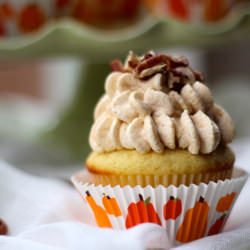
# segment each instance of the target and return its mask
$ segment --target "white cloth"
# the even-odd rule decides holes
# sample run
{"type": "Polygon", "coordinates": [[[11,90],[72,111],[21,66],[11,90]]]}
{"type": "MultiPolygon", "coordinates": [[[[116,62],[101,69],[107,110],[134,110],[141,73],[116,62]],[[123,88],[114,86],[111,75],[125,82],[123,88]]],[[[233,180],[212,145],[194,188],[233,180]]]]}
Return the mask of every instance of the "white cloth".
{"type": "MultiPolygon", "coordinates": [[[[84,204],[77,193],[69,183],[63,181],[32,176],[22,172],[12,167],[4,162],[0,162],[0,217],[8,224],[10,236],[0,236],[0,250],[47,250],[51,249],[56,250],[76,250],[80,249],[93,250],[142,250],[150,247],[159,249],[169,249],[169,243],[164,229],[154,224],[143,224],[129,230],[123,231],[113,231],[109,229],[101,229],[94,227],[95,223],[93,217],[89,215],[88,208],[84,204]]],[[[176,248],[179,250],[191,250],[196,249],[213,250],[250,249],[250,203],[248,202],[250,189],[250,180],[248,180],[236,204],[228,221],[223,234],[204,238],[176,248]]],[[[240,158],[246,160],[241,160],[240,165],[243,166],[248,158],[250,149],[249,141],[242,150],[236,147],[236,152],[243,154],[240,158]]]]}
{"type": "Polygon", "coordinates": [[[58,250],[76,250],[85,249],[90,250],[94,249],[109,250],[114,249],[121,250],[136,249],[141,250],[152,244],[156,247],[165,246],[169,246],[163,229],[153,224],[148,224],[125,231],[115,231],[108,229],[101,229],[94,227],[95,223],[93,218],[90,214],[87,207],[82,201],[79,195],[76,191],[69,183],[53,179],[47,179],[36,177],[23,173],[4,162],[0,162],[0,217],[7,223],[11,237],[7,236],[0,236],[0,250],[45,250],[49,249],[58,250]]]}

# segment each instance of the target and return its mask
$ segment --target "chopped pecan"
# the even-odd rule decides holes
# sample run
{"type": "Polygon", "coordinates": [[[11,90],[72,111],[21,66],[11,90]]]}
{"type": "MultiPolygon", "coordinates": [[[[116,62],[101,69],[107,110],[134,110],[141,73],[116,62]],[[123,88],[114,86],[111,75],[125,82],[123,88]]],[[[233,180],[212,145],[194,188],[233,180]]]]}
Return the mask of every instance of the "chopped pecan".
{"type": "Polygon", "coordinates": [[[134,69],[138,64],[140,60],[138,56],[137,56],[131,51],[130,51],[125,63],[125,69],[134,69]]]}
{"type": "Polygon", "coordinates": [[[148,68],[150,68],[159,64],[168,64],[168,56],[160,54],[158,55],[157,55],[150,57],[139,63],[135,69],[136,73],[139,74],[144,70],[148,68]]]}
{"type": "Polygon", "coordinates": [[[110,62],[110,66],[113,71],[118,71],[123,72],[123,65],[121,61],[119,60],[115,60],[117,59],[113,60],[110,62]]]}
{"type": "Polygon", "coordinates": [[[194,74],[197,81],[204,82],[204,77],[202,73],[198,71],[194,70],[192,70],[194,74]]]}
{"type": "Polygon", "coordinates": [[[182,56],[169,56],[169,68],[183,67],[187,67],[189,64],[188,59],[187,61],[186,57],[182,56]]]}
{"type": "Polygon", "coordinates": [[[165,84],[167,84],[169,89],[174,90],[178,92],[180,92],[180,91],[185,84],[189,83],[191,84],[195,82],[195,77],[193,71],[188,67],[178,67],[180,68],[173,69],[169,69],[168,78],[168,82],[165,84]]]}
{"type": "Polygon", "coordinates": [[[154,75],[158,73],[162,73],[164,67],[165,68],[166,68],[166,64],[159,64],[161,65],[152,66],[154,67],[147,68],[140,72],[139,77],[138,75],[139,79],[143,79],[154,75]]]}
{"type": "Polygon", "coordinates": [[[182,82],[174,82],[170,85],[172,86],[169,86],[170,89],[175,91],[179,93],[180,93],[180,92],[182,88],[185,84],[182,82]]]}
{"type": "Polygon", "coordinates": [[[157,74],[161,74],[162,78],[161,77],[162,88],[165,88],[165,91],[174,90],[179,92],[185,84],[193,84],[196,80],[203,81],[203,74],[190,68],[188,60],[183,56],[172,56],[161,54],[156,54],[152,51],[151,51],[140,57],[130,51],[124,65],[118,60],[115,60],[110,63],[112,70],[116,71],[125,72],[129,72],[134,74],[134,76],[142,80],[145,80],[150,78],[157,74]]]}
{"type": "Polygon", "coordinates": [[[190,84],[194,83],[196,79],[194,74],[191,68],[189,67],[179,67],[175,69],[171,69],[171,71],[174,75],[175,76],[179,76],[184,83],[190,83],[190,84]]]}
{"type": "Polygon", "coordinates": [[[172,72],[175,77],[179,77],[184,79],[188,79],[188,76],[183,72],[179,70],[175,69],[171,69],[168,71],[172,72]]]}
{"type": "Polygon", "coordinates": [[[8,230],[8,228],[5,222],[1,219],[0,220],[0,235],[6,235],[8,230]]]}
{"type": "Polygon", "coordinates": [[[137,68],[135,67],[139,64],[137,62],[130,60],[128,62],[129,67],[133,68],[131,69],[137,68]]]}
{"type": "Polygon", "coordinates": [[[151,52],[146,53],[143,58],[142,61],[147,59],[156,55],[153,51],[149,51],[151,52]]]}
{"type": "Polygon", "coordinates": [[[167,78],[166,79],[165,84],[168,88],[168,89],[177,91],[178,93],[180,90],[184,85],[183,81],[179,73],[177,76],[173,74],[174,73],[169,71],[167,74],[167,78]]]}

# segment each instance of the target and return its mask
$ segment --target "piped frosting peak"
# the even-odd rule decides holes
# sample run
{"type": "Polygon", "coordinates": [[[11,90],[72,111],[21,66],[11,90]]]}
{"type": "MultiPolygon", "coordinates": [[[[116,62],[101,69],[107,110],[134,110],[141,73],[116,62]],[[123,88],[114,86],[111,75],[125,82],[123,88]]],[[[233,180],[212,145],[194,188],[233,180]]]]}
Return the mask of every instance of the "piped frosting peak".
{"type": "Polygon", "coordinates": [[[135,149],[142,153],[146,153],[152,150],[158,153],[162,153],[166,148],[171,149],[180,148],[189,150],[193,154],[208,154],[215,150],[220,143],[226,144],[232,141],[234,134],[234,126],[230,117],[226,111],[214,103],[211,93],[207,86],[202,83],[203,79],[202,74],[190,68],[186,57],[173,57],[165,55],[157,55],[153,52],[150,52],[141,57],[137,56],[131,51],[123,66],[120,61],[115,60],[111,64],[113,71],[107,78],[105,84],[105,93],[98,103],[95,109],[94,116],[95,120],[90,133],[90,144],[93,150],[99,152],[108,152],[121,149],[135,149]]]}

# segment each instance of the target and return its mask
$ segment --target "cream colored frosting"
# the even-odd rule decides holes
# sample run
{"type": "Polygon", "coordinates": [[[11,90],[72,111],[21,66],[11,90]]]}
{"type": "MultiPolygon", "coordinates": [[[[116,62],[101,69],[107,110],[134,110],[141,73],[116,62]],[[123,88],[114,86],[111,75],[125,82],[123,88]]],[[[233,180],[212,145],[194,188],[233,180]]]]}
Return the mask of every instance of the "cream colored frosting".
{"type": "Polygon", "coordinates": [[[135,77],[132,72],[112,72],[107,78],[105,84],[105,94],[99,101],[95,109],[94,116],[95,120],[90,133],[90,144],[93,150],[99,152],[107,152],[124,148],[127,149],[135,149],[143,154],[152,150],[158,153],[162,153],[167,148],[171,149],[180,148],[187,149],[193,154],[208,154],[215,150],[220,143],[226,144],[232,141],[234,134],[234,126],[230,117],[224,109],[214,103],[210,90],[203,83],[196,81],[190,84],[186,83],[179,92],[172,90],[165,91],[162,81],[162,74],[157,73],[148,80],[141,80],[135,77]]]}

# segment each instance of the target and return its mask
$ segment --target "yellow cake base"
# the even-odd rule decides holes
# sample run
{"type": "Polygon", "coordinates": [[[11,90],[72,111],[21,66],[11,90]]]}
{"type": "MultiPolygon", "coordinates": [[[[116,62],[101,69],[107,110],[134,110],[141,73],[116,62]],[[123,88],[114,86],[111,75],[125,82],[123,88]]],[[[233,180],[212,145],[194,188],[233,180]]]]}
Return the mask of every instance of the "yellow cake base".
{"type": "Polygon", "coordinates": [[[86,166],[90,172],[98,174],[132,175],[158,175],[156,176],[179,174],[197,174],[205,172],[216,171],[219,169],[225,169],[230,168],[233,164],[235,159],[234,154],[229,147],[220,147],[210,154],[202,155],[194,155],[185,150],[178,149],[176,150],[165,150],[165,153],[160,154],[153,152],[142,154],[134,150],[122,150],[104,153],[100,153],[92,152],[89,156],[86,162],[86,166]]]}
{"type": "Polygon", "coordinates": [[[212,153],[207,155],[192,155],[186,150],[176,149],[178,150],[167,150],[162,154],[152,152],[145,154],[141,154],[134,150],[123,150],[106,153],[100,153],[92,152],[88,158],[86,163],[89,182],[95,184],[109,185],[113,186],[118,185],[123,186],[127,185],[134,186],[139,185],[144,187],[145,186],[150,185],[154,187],[161,184],[161,185],[168,186],[172,184],[178,186],[181,184],[189,185],[193,183],[198,184],[202,182],[207,183],[210,181],[224,180],[231,177],[234,161],[234,154],[229,147],[220,147],[212,153]]]}

